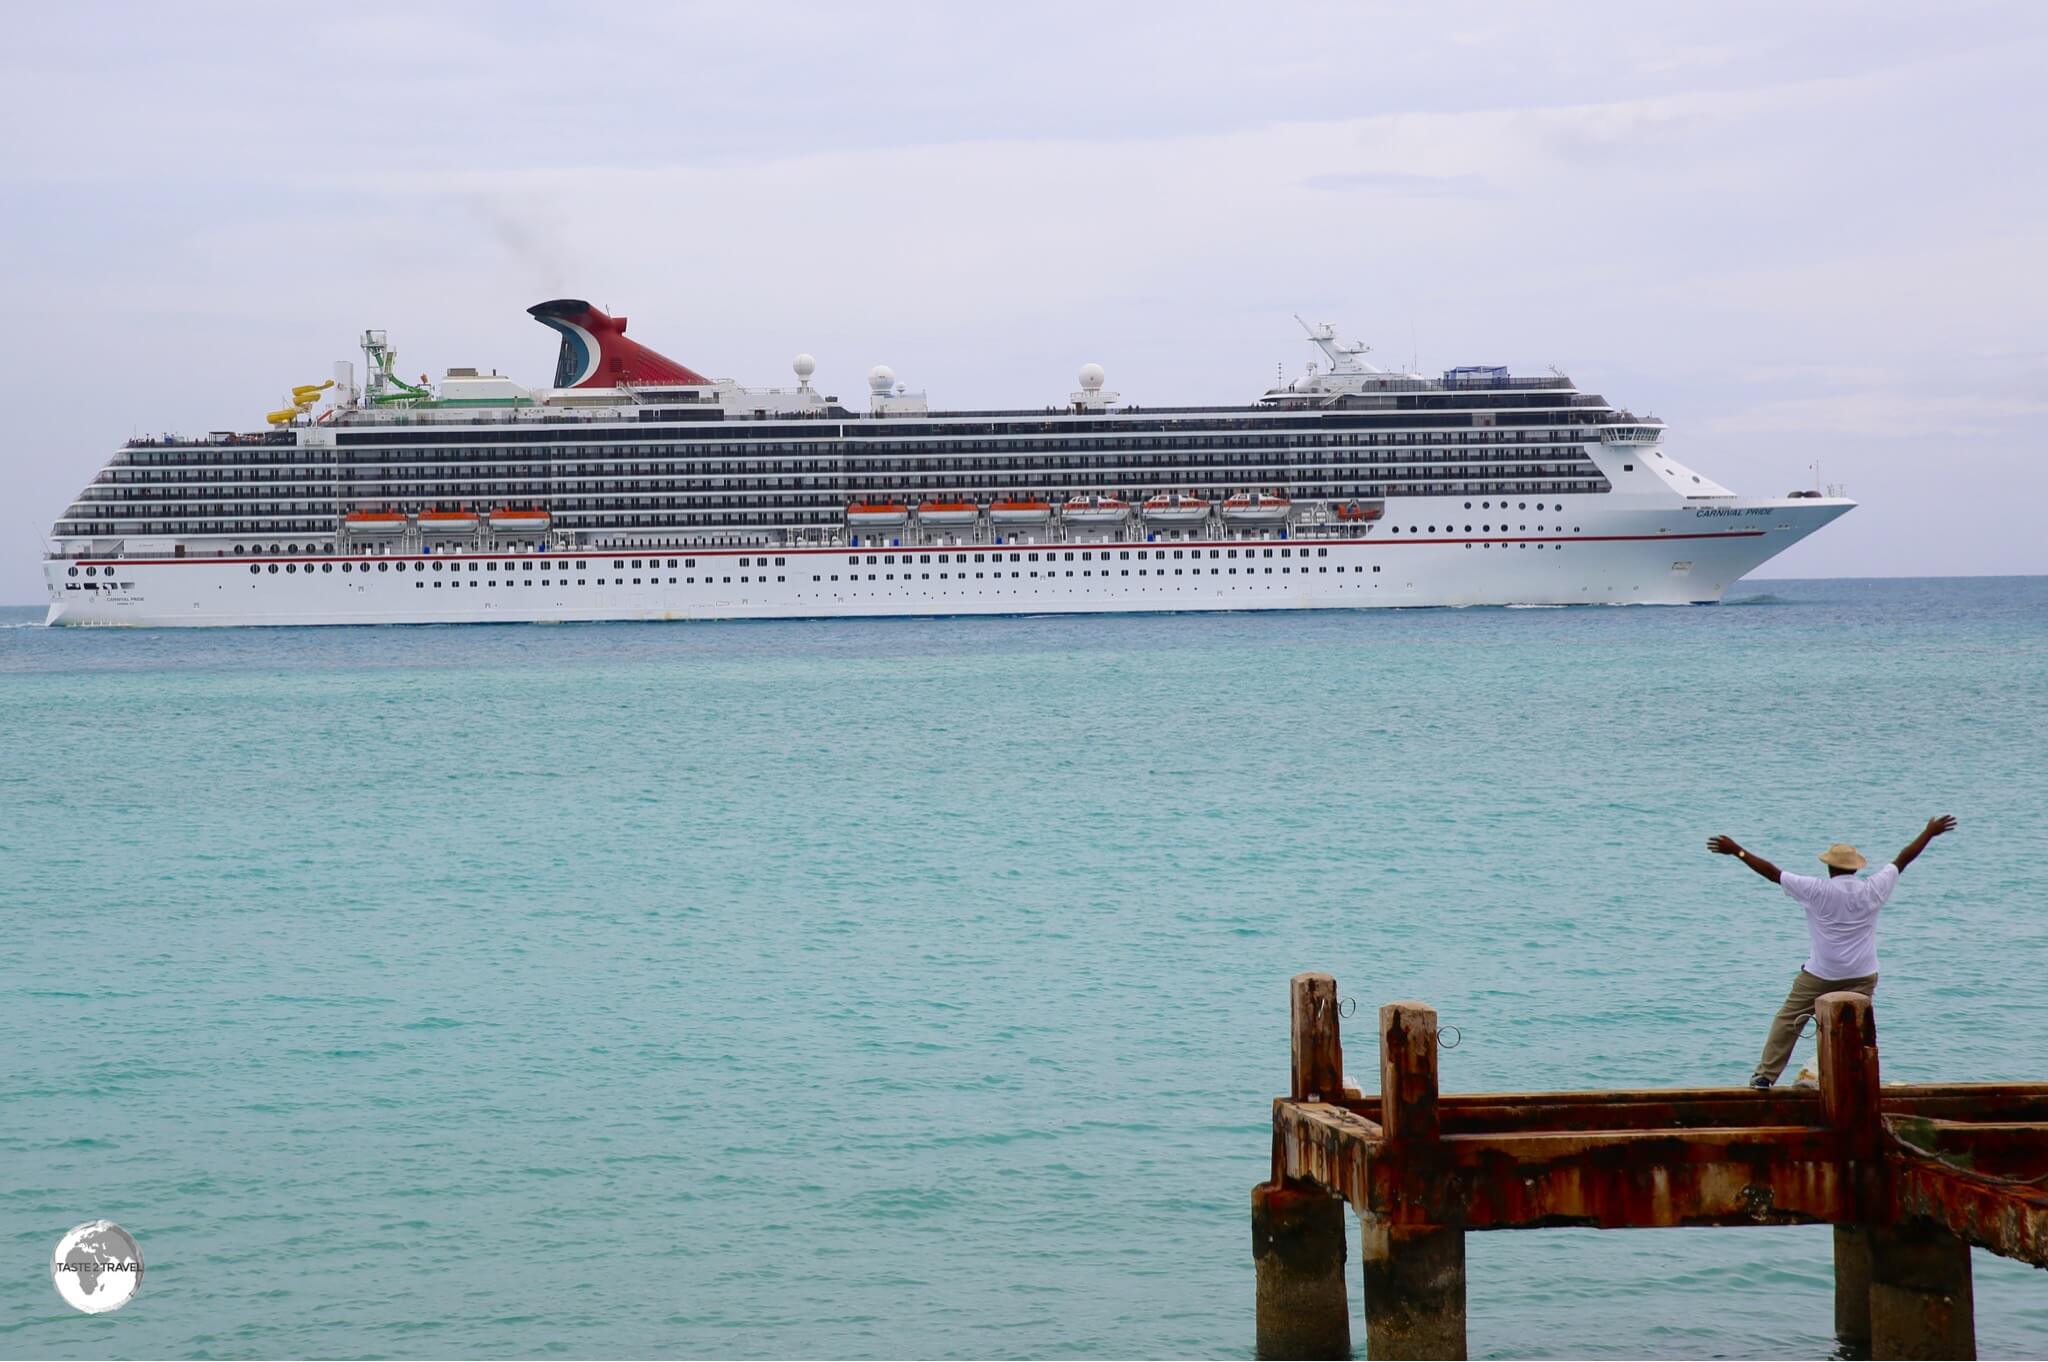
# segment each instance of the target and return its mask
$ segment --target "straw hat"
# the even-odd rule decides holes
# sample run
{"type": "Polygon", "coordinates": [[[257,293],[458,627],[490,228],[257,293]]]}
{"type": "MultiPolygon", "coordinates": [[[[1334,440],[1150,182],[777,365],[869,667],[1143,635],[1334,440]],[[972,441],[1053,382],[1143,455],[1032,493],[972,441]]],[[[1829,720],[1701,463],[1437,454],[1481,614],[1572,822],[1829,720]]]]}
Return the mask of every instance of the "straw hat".
{"type": "Polygon", "coordinates": [[[1851,845],[1843,843],[1832,844],[1819,858],[1823,863],[1833,868],[1849,871],[1854,871],[1865,867],[1867,863],[1866,858],[1851,845]]]}

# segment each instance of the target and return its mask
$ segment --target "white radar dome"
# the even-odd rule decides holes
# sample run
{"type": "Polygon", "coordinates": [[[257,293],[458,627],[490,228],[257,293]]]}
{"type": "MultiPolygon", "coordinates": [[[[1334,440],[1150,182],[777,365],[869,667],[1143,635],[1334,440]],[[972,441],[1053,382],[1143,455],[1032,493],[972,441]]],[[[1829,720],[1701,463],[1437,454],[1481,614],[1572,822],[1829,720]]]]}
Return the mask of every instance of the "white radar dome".
{"type": "Polygon", "coordinates": [[[1099,390],[1103,385],[1106,376],[1104,368],[1100,364],[1088,363],[1083,365],[1079,371],[1079,383],[1084,390],[1091,391],[1099,390]]]}
{"type": "Polygon", "coordinates": [[[792,362],[793,371],[800,380],[807,381],[814,375],[817,366],[814,357],[807,353],[799,353],[792,362]]]}
{"type": "Polygon", "coordinates": [[[869,371],[868,380],[871,391],[875,393],[886,393],[895,385],[896,377],[892,369],[886,365],[876,365],[869,371]]]}

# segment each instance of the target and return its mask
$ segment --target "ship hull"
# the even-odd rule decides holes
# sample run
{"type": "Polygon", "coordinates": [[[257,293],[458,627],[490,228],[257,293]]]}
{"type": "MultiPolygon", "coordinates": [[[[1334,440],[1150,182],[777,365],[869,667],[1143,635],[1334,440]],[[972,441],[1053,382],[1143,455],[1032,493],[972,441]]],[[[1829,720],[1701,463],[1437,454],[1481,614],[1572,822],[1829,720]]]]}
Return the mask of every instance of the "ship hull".
{"type": "MultiPolygon", "coordinates": [[[[1712,603],[1741,577],[1854,506],[1844,499],[1722,499],[1707,505],[1610,506],[1574,513],[1570,532],[1489,535],[1411,534],[1377,523],[1364,537],[882,547],[606,548],[539,554],[323,555],[282,557],[51,559],[46,564],[52,625],[157,627],[685,620],[1266,610],[1392,607],[1712,603]]],[[[1427,518],[1431,507],[1419,502],[1401,521],[1427,518]]]]}

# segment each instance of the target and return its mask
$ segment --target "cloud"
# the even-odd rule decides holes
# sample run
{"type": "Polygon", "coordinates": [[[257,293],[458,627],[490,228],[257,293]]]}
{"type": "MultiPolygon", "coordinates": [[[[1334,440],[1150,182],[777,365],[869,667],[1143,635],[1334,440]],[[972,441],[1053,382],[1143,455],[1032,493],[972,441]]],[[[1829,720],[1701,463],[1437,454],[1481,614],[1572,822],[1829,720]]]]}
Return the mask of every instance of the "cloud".
{"type": "Polygon", "coordinates": [[[1380,191],[1395,197],[1441,197],[1474,198],[1499,197],[1499,191],[1483,177],[1475,174],[1434,176],[1389,172],[1360,171],[1348,173],[1311,175],[1300,182],[1302,187],[1325,192],[1380,191]]]}
{"type": "MultiPolygon", "coordinates": [[[[2048,402],[1995,398],[1978,395],[1935,394],[1910,390],[1891,392],[1865,392],[1780,400],[1740,408],[1706,422],[1703,429],[1714,434],[1829,434],[1888,440],[1918,440],[1934,437],[1964,437],[2012,433],[2048,413],[2048,402]]],[[[1970,443],[1960,440],[1949,452],[1967,453],[1970,443]]]]}

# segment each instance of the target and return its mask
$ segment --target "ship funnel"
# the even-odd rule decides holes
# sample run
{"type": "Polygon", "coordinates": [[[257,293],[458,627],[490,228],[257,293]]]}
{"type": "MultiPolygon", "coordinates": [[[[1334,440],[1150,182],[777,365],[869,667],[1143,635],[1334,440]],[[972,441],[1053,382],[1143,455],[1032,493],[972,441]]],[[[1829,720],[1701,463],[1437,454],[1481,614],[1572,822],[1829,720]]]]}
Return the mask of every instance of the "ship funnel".
{"type": "Polygon", "coordinates": [[[555,388],[614,388],[624,384],[658,384],[709,385],[710,379],[624,336],[627,319],[612,317],[583,300],[557,299],[528,308],[530,314],[562,336],[554,384],[555,388]]]}

